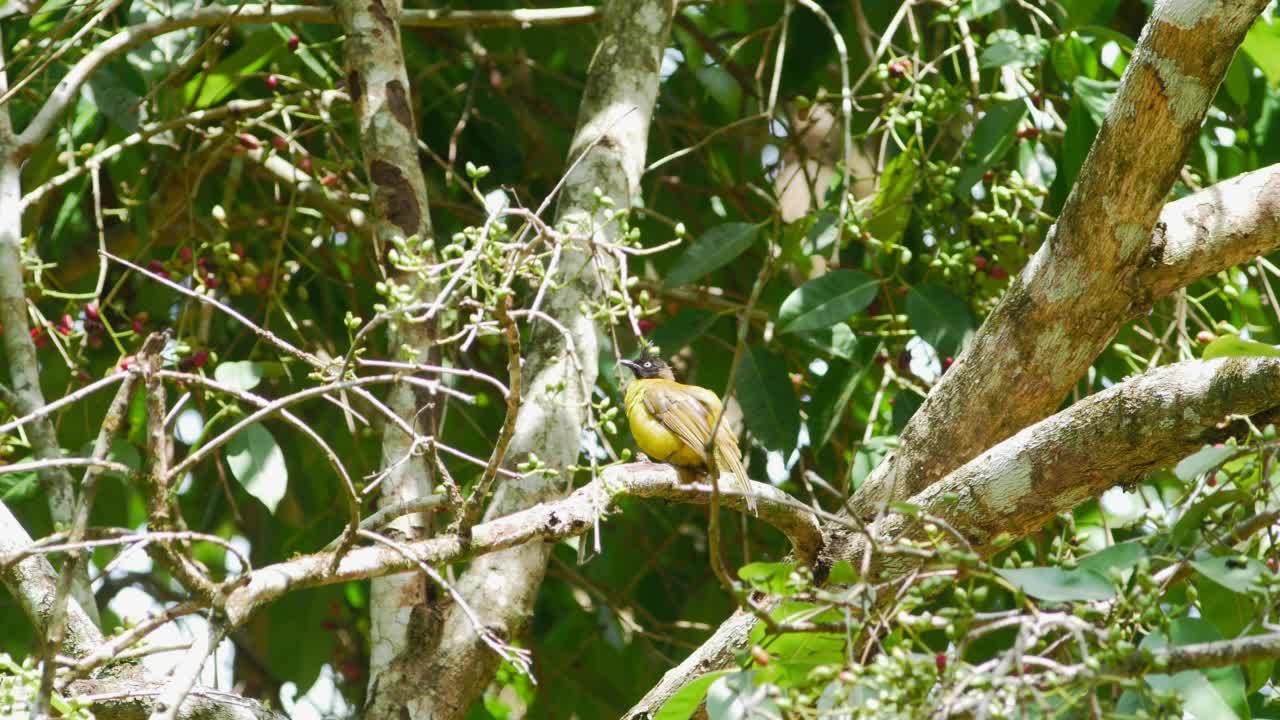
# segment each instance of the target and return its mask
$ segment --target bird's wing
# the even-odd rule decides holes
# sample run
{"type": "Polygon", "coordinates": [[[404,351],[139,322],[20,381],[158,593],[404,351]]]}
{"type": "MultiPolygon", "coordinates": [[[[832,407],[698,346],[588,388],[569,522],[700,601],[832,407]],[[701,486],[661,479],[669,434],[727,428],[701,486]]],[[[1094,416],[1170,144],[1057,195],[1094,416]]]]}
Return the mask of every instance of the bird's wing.
{"type": "Polygon", "coordinates": [[[717,473],[726,471],[732,474],[743,493],[750,511],[755,513],[756,505],[735,433],[723,420],[718,420],[722,407],[719,397],[709,390],[695,386],[659,386],[645,392],[645,404],[650,413],[687,445],[696,451],[706,464],[717,473]],[[707,462],[706,451],[712,427],[718,422],[712,462],[707,462]]]}
{"type": "Polygon", "coordinates": [[[704,404],[681,388],[663,384],[656,383],[644,392],[644,404],[649,413],[660,422],[687,446],[696,452],[703,461],[707,461],[706,450],[714,417],[704,404]]]}

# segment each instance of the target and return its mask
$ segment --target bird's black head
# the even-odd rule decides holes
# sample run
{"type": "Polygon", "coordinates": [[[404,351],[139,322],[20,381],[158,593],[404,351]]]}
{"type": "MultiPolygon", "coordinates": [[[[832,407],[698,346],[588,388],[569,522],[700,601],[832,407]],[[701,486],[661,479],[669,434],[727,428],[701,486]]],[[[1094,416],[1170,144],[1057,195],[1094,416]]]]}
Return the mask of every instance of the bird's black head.
{"type": "Polygon", "coordinates": [[[661,358],[644,353],[634,360],[622,359],[620,363],[627,367],[640,379],[664,377],[669,379],[673,376],[668,365],[661,358]]]}

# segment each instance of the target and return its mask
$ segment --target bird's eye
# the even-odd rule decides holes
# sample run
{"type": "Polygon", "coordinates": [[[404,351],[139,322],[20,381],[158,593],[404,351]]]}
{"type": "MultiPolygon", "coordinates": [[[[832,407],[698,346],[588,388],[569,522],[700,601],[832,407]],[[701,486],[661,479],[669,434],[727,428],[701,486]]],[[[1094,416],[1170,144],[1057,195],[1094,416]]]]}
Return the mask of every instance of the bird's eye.
{"type": "Polygon", "coordinates": [[[650,367],[652,366],[652,362],[648,361],[646,361],[643,363],[644,367],[650,367]]]}

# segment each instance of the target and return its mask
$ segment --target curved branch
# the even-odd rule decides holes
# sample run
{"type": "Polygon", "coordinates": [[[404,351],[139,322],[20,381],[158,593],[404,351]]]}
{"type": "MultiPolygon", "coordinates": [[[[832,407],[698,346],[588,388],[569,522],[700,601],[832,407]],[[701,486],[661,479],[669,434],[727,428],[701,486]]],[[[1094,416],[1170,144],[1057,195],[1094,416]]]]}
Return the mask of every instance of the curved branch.
{"type": "Polygon", "coordinates": [[[1148,304],[1200,279],[1280,248],[1280,164],[1275,164],[1218,183],[1194,194],[1165,205],[1152,235],[1148,260],[1139,272],[1138,285],[1148,304]]]}
{"type": "MultiPolygon", "coordinates": [[[[226,596],[225,611],[232,625],[240,625],[257,609],[293,590],[389,575],[413,570],[419,561],[431,564],[459,562],[535,541],[554,541],[583,534],[606,516],[606,511],[622,495],[705,505],[711,501],[711,486],[703,483],[682,483],[676,470],[668,465],[637,463],[606,468],[599,481],[588,484],[561,500],[545,503],[472,527],[469,538],[459,535],[443,535],[404,544],[416,557],[408,559],[403,553],[381,546],[355,548],[342,556],[335,571],[329,572],[335,554],[325,552],[299,557],[255,570],[226,596]]],[[[759,517],[782,531],[790,540],[798,558],[810,562],[823,545],[817,517],[775,487],[754,481],[751,488],[758,505],[759,517]]],[[[720,488],[720,503],[727,508],[744,511],[747,502],[739,489],[728,487],[720,488]]]]}
{"type": "MultiPolygon", "coordinates": [[[[17,600],[39,636],[47,636],[57,596],[58,574],[45,556],[29,556],[16,563],[0,566],[0,581],[17,600]]],[[[85,612],[74,596],[66,598],[64,643],[67,652],[74,657],[81,657],[103,642],[103,637],[96,624],[85,612]]],[[[32,544],[32,539],[8,508],[0,501],[0,556],[23,550],[32,544]]]]}
{"type": "MultiPolygon", "coordinates": [[[[1149,471],[1171,463],[1231,430],[1219,430],[1220,421],[1231,416],[1248,415],[1280,409],[1280,358],[1194,360],[1158,368],[1084,400],[1002,442],[909,500],[923,513],[944,520],[960,531],[978,553],[987,554],[994,550],[994,540],[1007,531],[1016,539],[1039,528],[1047,518],[1068,510],[1120,482],[1139,478],[1149,471]]],[[[745,646],[756,618],[740,612],[731,617],[632,708],[627,717],[651,716],[665,701],[697,675],[727,666],[745,646]]],[[[826,527],[823,556],[826,561],[850,560],[857,568],[868,549],[867,536],[834,522],[826,527]]],[[[891,540],[924,537],[919,521],[894,513],[883,518],[873,528],[875,536],[891,540]]],[[[895,577],[909,571],[918,558],[897,555],[872,557],[872,569],[883,577],[895,577]]]]}
{"type": "MultiPolygon", "coordinates": [[[[17,150],[20,158],[44,139],[92,73],[112,58],[159,36],[189,28],[258,23],[313,23],[332,24],[338,21],[335,10],[329,6],[269,5],[212,5],[177,13],[169,17],[130,26],[95,47],[78,61],[57,85],[31,122],[17,137],[17,150]]],[[[555,26],[596,21],[600,16],[599,8],[584,6],[503,11],[433,10],[405,10],[400,20],[401,26],[441,28],[462,27],[510,27],[555,26]]]]}
{"type": "MultiPolygon", "coordinates": [[[[98,720],[146,720],[150,715],[152,706],[165,690],[165,683],[144,681],[124,681],[115,679],[77,681],[70,688],[71,697],[90,708],[98,720]]],[[[242,696],[205,687],[196,687],[191,689],[176,716],[180,720],[285,720],[286,715],[272,710],[259,702],[242,696]]]]}
{"type": "Polygon", "coordinates": [[[963,353],[935,387],[901,434],[901,451],[881,464],[855,496],[854,507],[865,519],[880,500],[910,498],[989,447],[1055,411],[1069,391],[1143,299],[1137,291],[1141,270],[1153,258],[1148,240],[1187,151],[1198,135],[1203,117],[1244,35],[1267,3],[1263,0],[1236,2],[1158,2],[1127,67],[1115,99],[1059,217],[1042,244],[963,353]],[[962,420],[983,416],[984,423],[962,420]],[[1135,153],[1135,148],[1159,149],[1135,153]]]}

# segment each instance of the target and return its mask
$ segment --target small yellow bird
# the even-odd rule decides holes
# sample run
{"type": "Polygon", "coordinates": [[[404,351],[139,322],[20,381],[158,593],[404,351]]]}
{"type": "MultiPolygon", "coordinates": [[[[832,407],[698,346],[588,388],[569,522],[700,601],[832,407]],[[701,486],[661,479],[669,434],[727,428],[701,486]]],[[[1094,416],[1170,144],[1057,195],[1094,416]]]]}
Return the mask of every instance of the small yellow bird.
{"type": "Polygon", "coordinates": [[[716,480],[722,471],[732,473],[740,487],[751,512],[755,513],[756,505],[734,432],[721,418],[722,405],[718,396],[708,389],[676,382],[669,366],[663,361],[646,353],[635,360],[624,359],[620,361],[637,376],[626,388],[624,402],[630,428],[640,449],[651,458],[682,468],[705,469],[716,480]],[[717,430],[714,443],[709,442],[713,427],[717,430]]]}

